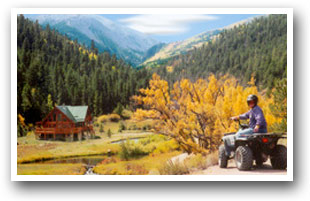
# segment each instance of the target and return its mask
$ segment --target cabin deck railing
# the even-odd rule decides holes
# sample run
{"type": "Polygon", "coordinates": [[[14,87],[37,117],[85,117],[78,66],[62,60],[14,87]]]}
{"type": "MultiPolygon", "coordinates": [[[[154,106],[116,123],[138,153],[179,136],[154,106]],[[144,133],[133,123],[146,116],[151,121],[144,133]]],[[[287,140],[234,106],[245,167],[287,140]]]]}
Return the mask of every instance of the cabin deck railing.
{"type": "Polygon", "coordinates": [[[35,131],[36,134],[68,134],[79,133],[83,131],[85,131],[92,130],[92,126],[88,126],[90,127],[85,127],[69,128],[43,128],[37,127],[35,131]]]}

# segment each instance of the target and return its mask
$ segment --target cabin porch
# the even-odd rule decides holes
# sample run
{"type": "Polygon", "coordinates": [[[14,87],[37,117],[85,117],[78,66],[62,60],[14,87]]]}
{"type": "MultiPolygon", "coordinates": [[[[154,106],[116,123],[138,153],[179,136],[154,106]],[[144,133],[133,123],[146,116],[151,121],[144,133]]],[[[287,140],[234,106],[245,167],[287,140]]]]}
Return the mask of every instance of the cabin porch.
{"type": "Polygon", "coordinates": [[[53,140],[72,141],[80,141],[84,139],[90,139],[94,138],[94,132],[92,126],[87,126],[89,127],[69,128],[43,128],[37,127],[35,132],[36,138],[36,139],[41,140],[53,140]]]}

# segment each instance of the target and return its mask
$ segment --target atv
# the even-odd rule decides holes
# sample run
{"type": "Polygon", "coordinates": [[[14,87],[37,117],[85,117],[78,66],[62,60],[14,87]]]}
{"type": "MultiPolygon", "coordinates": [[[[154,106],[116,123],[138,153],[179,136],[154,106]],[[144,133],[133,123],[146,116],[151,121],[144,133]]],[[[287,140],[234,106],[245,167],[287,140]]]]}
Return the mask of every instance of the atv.
{"type": "MultiPolygon", "coordinates": [[[[234,158],[236,166],[239,170],[250,170],[253,165],[254,160],[257,167],[261,167],[267,160],[269,156],[273,169],[286,169],[287,165],[287,148],[283,145],[277,144],[280,138],[286,138],[286,134],[280,133],[264,133],[242,134],[236,136],[235,133],[225,133],[222,139],[223,144],[220,145],[219,150],[219,164],[220,168],[227,168],[228,160],[232,159],[234,158]],[[228,147],[230,151],[226,150],[228,147]]],[[[246,124],[241,124],[239,119],[239,128],[243,130],[250,127],[246,124]]]]}

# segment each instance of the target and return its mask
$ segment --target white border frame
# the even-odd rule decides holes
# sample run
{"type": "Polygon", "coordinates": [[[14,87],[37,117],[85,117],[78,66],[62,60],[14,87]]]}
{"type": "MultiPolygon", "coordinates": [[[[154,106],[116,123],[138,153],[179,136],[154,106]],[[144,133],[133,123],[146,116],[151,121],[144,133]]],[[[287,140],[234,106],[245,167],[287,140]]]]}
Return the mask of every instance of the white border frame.
{"type": "Polygon", "coordinates": [[[14,181],[293,181],[293,9],[291,8],[12,8],[11,11],[11,180],[14,181]],[[287,111],[288,115],[287,124],[287,130],[288,134],[287,139],[288,154],[287,169],[287,175],[274,175],[270,174],[262,175],[17,175],[17,88],[17,61],[16,57],[17,53],[17,14],[287,14],[287,81],[288,85],[287,90],[287,111]]]}

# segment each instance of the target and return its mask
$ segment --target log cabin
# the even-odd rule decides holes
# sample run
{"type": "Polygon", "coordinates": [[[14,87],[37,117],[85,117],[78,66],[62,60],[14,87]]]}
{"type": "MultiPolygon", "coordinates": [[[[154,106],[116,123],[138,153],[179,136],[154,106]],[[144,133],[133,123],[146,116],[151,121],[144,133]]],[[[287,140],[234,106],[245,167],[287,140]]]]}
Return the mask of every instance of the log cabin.
{"type": "Polygon", "coordinates": [[[35,134],[37,139],[46,140],[52,139],[55,140],[67,140],[65,141],[81,140],[84,138],[93,138],[95,134],[93,129],[92,122],[92,117],[90,112],[88,106],[74,106],[65,105],[59,106],[54,107],[50,113],[41,121],[36,123],[36,127],[35,134]]]}

